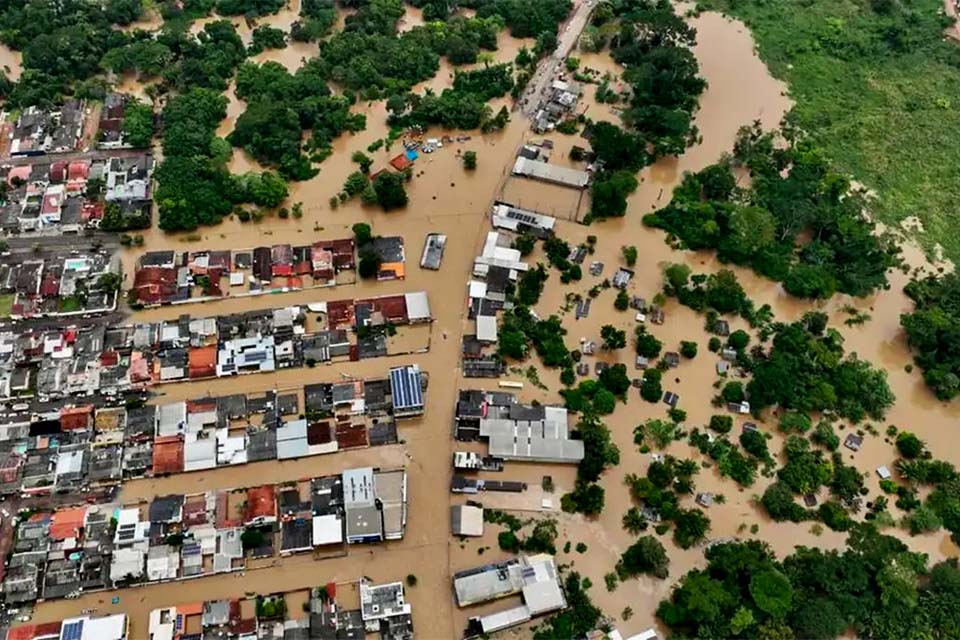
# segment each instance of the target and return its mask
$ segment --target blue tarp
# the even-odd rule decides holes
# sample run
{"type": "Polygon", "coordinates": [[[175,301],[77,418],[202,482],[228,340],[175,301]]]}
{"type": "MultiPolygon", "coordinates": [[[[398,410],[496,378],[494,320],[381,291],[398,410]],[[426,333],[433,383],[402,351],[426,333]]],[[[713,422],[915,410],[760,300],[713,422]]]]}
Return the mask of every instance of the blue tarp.
{"type": "Polygon", "coordinates": [[[415,149],[408,149],[405,153],[407,159],[412,162],[416,160],[420,156],[415,149]]]}

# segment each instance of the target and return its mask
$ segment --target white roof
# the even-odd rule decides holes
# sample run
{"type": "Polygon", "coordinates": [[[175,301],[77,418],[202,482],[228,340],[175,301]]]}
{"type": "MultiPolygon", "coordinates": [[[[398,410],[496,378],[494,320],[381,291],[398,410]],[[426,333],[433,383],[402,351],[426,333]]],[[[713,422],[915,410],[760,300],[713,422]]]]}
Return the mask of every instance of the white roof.
{"type": "Polygon", "coordinates": [[[657,640],[659,636],[657,635],[656,630],[651,628],[644,631],[638,634],[633,635],[625,640],[657,640]]]}
{"type": "Polygon", "coordinates": [[[521,624],[531,619],[529,609],[524,605],[491,614],[480,618],[481,627],[484,634],[492,633],[510,627],[521,624]]]}
{"type": "Polygon", "coordinates": [[[62,452],[58,456],[56,467],[56,475],[59,476],[72,473],[80,473],[82,470],[83,455],[84,449],[62,452]]]}
{"type": "Polygon", "coordinates": [[[484,527],[483,514],[483,508],[467,505],[455,505],[451,507],[452,532],[454,535],[469,536],[482,536],[484,527]]]}
{"type": "Polygon", "coordinates": [[[152,610],[149,617],[149,633],[151,640],[173,640],[176,617],[176,609],[173,607],[152,610]]]}
{"type": "Polygon", "coordinates": [[[498,336],[497,320],[495,316],[478,315],[476,318],[476,336],[478,340],[486,342],[497,342],[498,336]]]}
{"type": "Polygon", "coordinates": [[[540,161],[527,159],[521,156],[517,158],[513,170],[513,174],[520,175],[574,188],[584,188],[589,182],[590,175],[586,172],[540,161]]]}
{"type": "Polygon", "coordinates": [[[485,282],[481,281],[471,280],[469,283],[468,294],[471,299],[485,298],[487,291],[487,286],[485,282]]]}
{"type": "Polygon", "coordinates": [[[191,439],[184,443],[184,471],[190,471],[214,468],[216,464],[217,442],[215,438],[209,437],[201,439],[191,439]]]}
{"type": "Polygon", "coordinates": [[[523,599],[532,617],[564,608],[566,604],[564,596],[556,579],[540,580],[527,585],[523,589],[523,599]]]}
{"type": "Polygon", "coordinates": [[[407,316],[410,321],[427,320],[431,319],[431,313],[426,291],[419,291],[405,294],[405,300],[407,308],[407,316]]]}
{"type": "Polygon", "coordinates": [[[126,636],[127,619],[125,614],[121,613],[103,617],[95,618],[88,617],[67,619],[63,621],[63,626],[82,621],[82,630],[78,640],[123,640],[126,636]]]}
{"type": "Polygon", "coordinates": [[[337,544],[343,542],[343,523],[337,514],[329,514],[328,515],[314,516],[312,520],[312,545],[317,546],[331,544],[337,544]]]}

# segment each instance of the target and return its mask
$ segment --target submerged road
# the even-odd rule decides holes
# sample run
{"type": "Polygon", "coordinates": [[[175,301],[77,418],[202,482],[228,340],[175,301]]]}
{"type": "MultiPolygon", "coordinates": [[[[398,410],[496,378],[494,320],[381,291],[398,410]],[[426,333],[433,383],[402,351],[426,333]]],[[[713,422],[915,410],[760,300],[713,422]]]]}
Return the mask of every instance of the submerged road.
{"type": "Polygon", "coordinates": [[[566,22],[560,25],[557,48],[551,56],[540,61],[536,71],[528,83],[519,103],[522,113],[528,117],[533,117],[536,113],[541,102],[545,97],[557,73],[565,69],[565,60],[576,44],[583,30],[588,23],[594,4],[594,0],[576,0],[573,13],[566,22]]]}

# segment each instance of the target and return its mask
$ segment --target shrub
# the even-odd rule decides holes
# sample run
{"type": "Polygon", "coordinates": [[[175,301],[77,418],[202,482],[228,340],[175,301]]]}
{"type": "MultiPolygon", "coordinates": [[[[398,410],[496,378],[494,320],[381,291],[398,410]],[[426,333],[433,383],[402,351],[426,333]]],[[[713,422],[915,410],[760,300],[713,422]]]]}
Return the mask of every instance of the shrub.
{"type": "Polygon", "coordinates": [[[717,433],[724,434],[729,432],[732,430],[733,420],[731,416],[723,415],[714,415],[710,417],[709,428],[717,433]]]}
{"type": "Polygon", "coordinates": [[[680,354],[686,358],[691,359],[695,358],[698,352],[698,346],[696,342],[692,341],[681,341],[680,348],[680,354]]]}

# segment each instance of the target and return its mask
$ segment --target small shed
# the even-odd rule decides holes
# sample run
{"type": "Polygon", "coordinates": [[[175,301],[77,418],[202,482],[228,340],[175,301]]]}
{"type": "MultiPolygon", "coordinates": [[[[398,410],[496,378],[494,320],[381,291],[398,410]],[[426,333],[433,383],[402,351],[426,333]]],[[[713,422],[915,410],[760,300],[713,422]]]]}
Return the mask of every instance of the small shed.
{"type": "Polygon", "coordinates": [[[455,505],[451,507],[451,534],[457,536],[482,536],[484,527],[483,512],[483,508],[470,505],[455,505]]]}
{"type": "Polygon", "coordinates": [[[880,479],[885,480],[891,479],[892,475],[889,469],[884,465],[880,465],[882,466],[877,467],[876,472],[880,479]]]}
{"type": "Polygon", "coordinates": [[[846,437],[844,441],[844,446],[852,451],[856,452],[860,450],[863,442],[863,437],[859,435],[854,433],[849,433],[846,437]]]}

